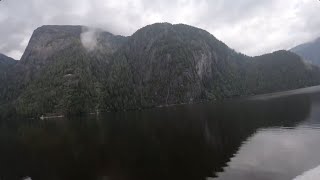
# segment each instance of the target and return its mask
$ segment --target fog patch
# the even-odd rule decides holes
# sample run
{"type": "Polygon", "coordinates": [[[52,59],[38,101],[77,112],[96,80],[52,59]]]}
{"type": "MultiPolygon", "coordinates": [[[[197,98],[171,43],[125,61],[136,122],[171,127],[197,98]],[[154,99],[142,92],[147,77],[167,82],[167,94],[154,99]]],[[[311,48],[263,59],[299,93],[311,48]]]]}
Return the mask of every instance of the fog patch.
{"type": "Polygon", "coordinates": [[[98,37],[100,33],[101,32],[97,29],[93,28],[83,28],[80,36],[81,40],[81,42],[84,48],[89,51],[93,51],[97,46],[98,42],[98,37]]]}

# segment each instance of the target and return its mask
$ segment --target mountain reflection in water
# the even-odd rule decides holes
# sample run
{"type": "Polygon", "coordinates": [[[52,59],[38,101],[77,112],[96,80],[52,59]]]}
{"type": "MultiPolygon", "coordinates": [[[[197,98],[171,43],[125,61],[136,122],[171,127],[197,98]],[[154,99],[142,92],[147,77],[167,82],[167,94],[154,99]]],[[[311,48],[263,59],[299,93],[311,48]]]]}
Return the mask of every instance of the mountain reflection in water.
{"type": "Polygon", "coordinates": [[[0,179],[21,179],[25,177],[30,177],[34,180],[51,179],[67,180],[74,179],[93,180],[106,179],[110,180],[175,179],[193,180],[212,179],[291,179],[305,171],[320,164],[320,158],[315,158],[315,154],[320,150],[320,131],[316,126],[320,111],[320,99],[318,93],[308,94],[299,93],[289,96],[280,96],[275,98],[253,99],[240,99],[229,101],[202,104],[177,106],[139,111],[108,113],[97,116],[86,116],[61,119],[40,120],[15,118],[2,120],[0,125],[0,179]]]}

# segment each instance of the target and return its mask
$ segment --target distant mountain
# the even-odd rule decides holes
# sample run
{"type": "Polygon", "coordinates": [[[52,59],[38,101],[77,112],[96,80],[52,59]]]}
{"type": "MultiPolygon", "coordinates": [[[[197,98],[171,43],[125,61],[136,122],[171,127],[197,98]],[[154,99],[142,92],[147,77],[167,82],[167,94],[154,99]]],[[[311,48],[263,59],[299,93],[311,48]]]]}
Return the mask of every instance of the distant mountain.
{"type": "Polygon", "coordinates": [[[0,54],[0,92],[0,94],[3,89],[2,87],[1,89],[1,87],[6,85],[6,83],[4,82],[7,78],[7,75],[8,71],[19,61],[14,60],[14,59],[7,56],[3,54],[0,54]]]}
{"type": "Polygon", "coordinates": [[[12,58],[9,57],[5,55],[0,53],[0,72],[4,72],[5,71],[9,68],[17,63],[17,61],[12,58]]]}
{"type": "MultiPolygon", "coordinates": [[[[0,94],[4,94],[7,85],[8,73],[18,61],[14,60],[14,59],[7,56],[3,54],[0,54],[0,94]]],[[[1,103],[1,98],[0,101],[1,103]]]]}
{"type": "Polygon", "coordinates": [[[320,38],[319,38],[315,40],[314,41],[299,45],[295,47],[290,50],[291,51],[299,55],[304,59],[307,60],[316,65],[320,65],[320,38]]]}
{"type": "Polygon", "coordinates": [[[320,80],[319,72],[320,72],[319,67],[309,64],[303,61],[300,56],[297,55],[288,51],[281,50],[270,54],[266,54],[261,56],[253,57],[250,65],[246,68],[247,74],[247,85],[249,85],[247,88],[254,94],[259,94],[272,92],[279,91],[284,91],[290,89],[302,88],[307,86],[319,84],[320,80]]]}
{"type": "Polygon", "coordinates": [[[302,61],[299,56],[287,51],[281,51],[257,57],[250,57],[236,52],[207,32],[197,28],[182,24],[174,25],[167,23],[157,23],[140,29],[130,37],[116,36],[100,30],[81,26],[43,26],[35,30],[25,51],[20,62],[14,65],[5,81],[4,89],[0,95],[0,102],[4,110],[26,115],[36,115],[48,113],[60,113],[69,114],[87,112],[98,110],[123,110],[144,108],[175,104],[198,102],[279,91],[315,85],[320,84],[320,70],[316,67],[302,61]]]}

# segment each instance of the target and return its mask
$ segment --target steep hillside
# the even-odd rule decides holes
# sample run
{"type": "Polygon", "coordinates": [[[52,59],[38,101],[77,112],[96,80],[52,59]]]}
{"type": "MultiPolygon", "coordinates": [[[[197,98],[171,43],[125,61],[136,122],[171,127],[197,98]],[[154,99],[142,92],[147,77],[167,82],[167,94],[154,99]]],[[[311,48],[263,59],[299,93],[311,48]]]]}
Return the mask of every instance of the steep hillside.
{"type": "Polygon", "coordinates": [[[287,51],[281,51],[257,57],[249,57],[236,52],[207,32],[197,28],[182,24],[174,25],[167,23],[157,23],[140,29],[130,37],[115,36],[102,30],[79,26],[44,26],[37,29],[32,36],[21,61],[12,67],[4,81],[0,101],[3,109],[26,115],[36,115],[49,113],[70,114],[88,112],[99,110],[120,110],[137,109],[167,105],[198,102],[286,90],[320,84],[320,69],[302,61],[299,56],[287,51]]]}
{"type": "Polygon", "coordinates": [[[108,91],[106,101],[111,109],[130,109],[172,104],[187,103],[195,101],[212,100],[219,98],[235,96],[244,94],[243,85],[241,81],[244,66],[248,57],[239,54],[229,48],[206,31],[186,25],[173,25],[166,23],[149,25],[139,30],[129,38],[128,42],[115,54],[111,65],[111,69],[107,91],[108,91]]]}
{"type": "Polygon", "coordinates": [[[132,109],[184,103],[197,102],[220,99],[249,95],[294,89],[319,84],[320,82],[320,69],[302,61],[299,56],[287,51],[279,51],[274,53],[252,58],[238,53],[228,47],[209,33],[203,30],[182,24],[174,25],[166,23],[161,23],[148,26],[139,30],[129,38],[127,43],[114,55],[111,65],[111,70],[108,82],[106,99],[107,107],[111,109],[132,109]]]}
{"type": "Polygon", "coordinates": [[[9,57],[5,55],[0,53],[0,72],[3,72],[7,70],[12,66],[18,62],[12,58],[9,57]]]}
{"type": "MultiPolygon", "coordinates": [[[[18,61],[15,60],[9,57],[2,54],[0,54],[0,94],[5,94],[7,90],[7,84],[8,86],[7,80],[10,73],[10,72],[15,65],[18,61]]],[[[0,102],[2,102],[6,99],[2,99],[5,97],[0,96],[0,102]]]]}
{"type": "Polygon", "coordinates": [[[273,53],[260,56],[252,58],[252,59],[248,66],[247,71],[247,87],[246,89],[250,90],[254,94],[258,94],[289,90],[290,89],[294,89],[301,88],[314,85],[319,84],[320,80],[320,71],[319,67],[309,64],[305,62],[297,55],[291,52],[282,50],[273,53]]]}
{"type": "Polygon", "coordinates": [[[315,40],[314,41],[299,45],[295,47],[290,50],[291,51],[299,55],[304,59],[311,62],[312,63],[316,65],[320,65],[320,38],[319,38],[315,40]]]}
{"type": "Polygon", "coordinates": [[[86,27],[76,26],[44,26],[35,30],[21,60],[12,71],[8,81],[8,92],[2,96],[9,97],[11,102],[19,113],[24,114],[59,113],[78,113],[86,111],[94,111],[98,106],[101,93],[101,83],[106,76],[107,68],[111,54],[125,41],[124,37],[117,36],[97,30],[91,30],[86,27]],[[86,48],[81,35],[87,32],[94,33],[90,38],[88,43],[95,43],[95,49],[86,48]]]}

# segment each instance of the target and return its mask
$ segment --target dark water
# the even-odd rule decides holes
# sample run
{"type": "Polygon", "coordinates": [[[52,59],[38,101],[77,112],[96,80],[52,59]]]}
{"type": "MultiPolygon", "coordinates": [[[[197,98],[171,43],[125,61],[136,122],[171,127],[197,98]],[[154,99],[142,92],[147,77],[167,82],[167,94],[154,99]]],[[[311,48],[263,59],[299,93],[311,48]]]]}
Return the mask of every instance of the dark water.
{"type": "Polygon", "coordinates": [[[1,121],[0,128],[0,179],[21,179],[28,176],[33,180],[69,180],[73,179],[82,180],[118,180],[171,179],[196,180],[201,179],[216,180],[248,180],[252,179],[279,180],[291,179],[320,164],[320,86],[307,89],[252,98],[205,104],[176,106],[132,112],[110,113],[65,119],[50,119],[46,120],[24,119],[13,119],[1,121]]]}

